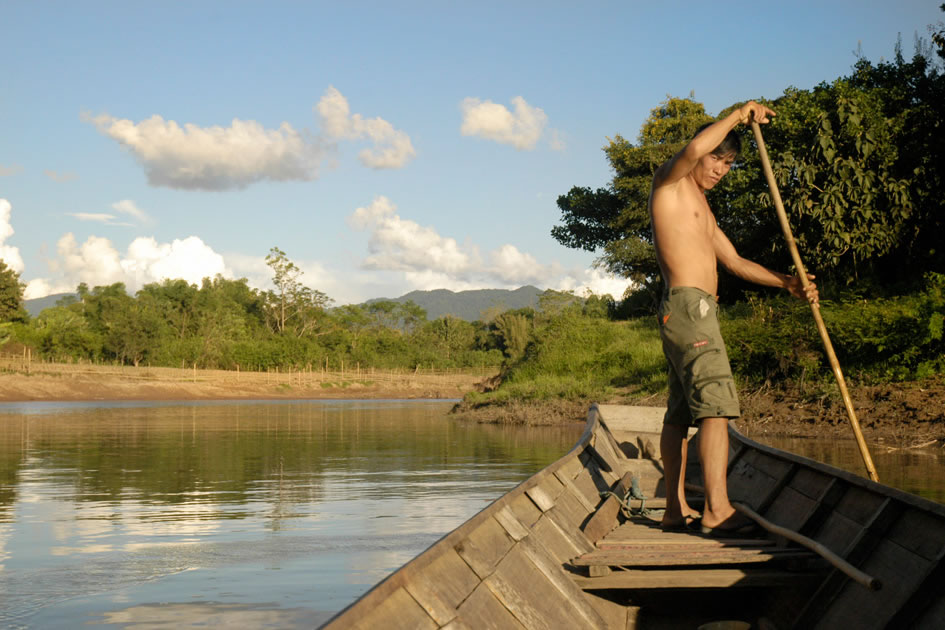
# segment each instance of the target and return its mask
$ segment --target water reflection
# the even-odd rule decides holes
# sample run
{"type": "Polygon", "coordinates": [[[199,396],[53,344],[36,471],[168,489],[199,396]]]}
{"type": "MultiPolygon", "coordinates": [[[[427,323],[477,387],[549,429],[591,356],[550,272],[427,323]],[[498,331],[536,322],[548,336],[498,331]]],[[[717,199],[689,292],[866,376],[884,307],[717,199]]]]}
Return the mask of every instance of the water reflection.
{"type": "Polygon", "coordinates": [[[523,479],[567,451],[581,428],[522,428],[460,425],[444,418],[451,402],[333,401],[165,404],[25,404],[0,406],[0,593],[0,627],[91,627],[208,624],[224,618],[245,627],[275,623],[282,627],[310,627],[328,616],[523,479]],[[172,602],[162,622],[152,602],[172,602]]]}
{"type": "MultiPolygon", "coordinates": [[[[881,444],[871,444],[869,450],[881,482],[888,485],[939,503],[945,503],[945,452],[939,447],[930,447],[915,449],[888,447],[881,444]]],[[[855,440],[843,439],[753,436],[757,441],[850,471],[861,476],[868,476],[855,440]]]]}

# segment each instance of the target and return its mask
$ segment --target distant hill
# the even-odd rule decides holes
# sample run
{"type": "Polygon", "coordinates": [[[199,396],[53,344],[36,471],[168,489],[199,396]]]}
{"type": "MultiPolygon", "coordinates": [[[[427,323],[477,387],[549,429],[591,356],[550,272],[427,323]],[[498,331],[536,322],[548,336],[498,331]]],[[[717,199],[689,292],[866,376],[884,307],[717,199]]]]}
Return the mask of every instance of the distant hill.
{"type": "Polygon", "coordinates": [[[46,308],[54,307],[59,300],[65,297],[74,296],[74,293],[58,293],[39,298],[24,300],[24,306],[31,317],[36,317],[40,312],[46,308]]]}
{"type": "Polygon", "coordinates": [[[513,290],[492,289],[472,290],[456,292],[445,289],[426,291],[413,291],[397,298],[380,298],[371,300],[367,302],[390,301],[401,303],[412,301],[426,311],[429,321],[450,314],[470,322],[481,319],[481,314],[488,309],[498,307],[503,310],[510,310],[529,307],[537,308],[539,296],[545,291],[529,285],[513,290]]]}

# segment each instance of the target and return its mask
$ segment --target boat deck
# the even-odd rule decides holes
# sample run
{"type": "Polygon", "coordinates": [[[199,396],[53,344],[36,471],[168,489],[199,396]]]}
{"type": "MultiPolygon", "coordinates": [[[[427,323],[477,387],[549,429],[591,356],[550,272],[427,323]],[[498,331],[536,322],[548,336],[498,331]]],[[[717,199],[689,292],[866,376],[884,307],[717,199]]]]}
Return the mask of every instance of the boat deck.
{"type": "Polygon", "coordinates": [[[596,543],[596,549],[582,555],[571,562],[574,568],[586,568],[587,576],[574,574],[573,579],[584,590],[611,589],[710,588],[783,586],[808,581],[826,570],[817,554],[767,538],[720,539],[689,531],[663,532],[657,521],[645,516],[636,516],[622,524],[596,543]]]}

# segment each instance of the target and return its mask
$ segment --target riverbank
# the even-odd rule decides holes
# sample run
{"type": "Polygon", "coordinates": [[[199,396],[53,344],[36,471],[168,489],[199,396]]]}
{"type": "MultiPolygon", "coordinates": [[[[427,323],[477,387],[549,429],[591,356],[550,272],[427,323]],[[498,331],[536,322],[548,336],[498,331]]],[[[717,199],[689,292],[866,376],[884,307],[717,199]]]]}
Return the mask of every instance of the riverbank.
{"type": "MultiPolygon", "coordinates": [[[[322,375],[307,373],[286,374],[196,372],[193,378],[183,378],[187,370],[175,370],[175,379],[149,368],[85,371],[57,370],[48,365],[29,374],[10,372],[0,374],[0,402],[45,401],[288,399],[460,399],[484,384],[482,374],[346,374],[322,375]]],[[[869,386],[849,386],[854,408],[867,439],[900,449],[921,445],[945,445],[945,379],[937,377],[921,381],[869,386]]],[[[750,436],[776,435],[780,436],[848,438],[852,435],[844,406],[834,386],[818,394],[793,388],[765,388],[740,392],[743,416],[737,421],[740,430],[750,436]]],[[[545,425],[583,422],[591,400],[554,400],[537,402],[516,402],[477,406],[461,401],[452,412],[455,419],[483,423],[545,425]]],[[[610,399],[595,402],[644,405],[665,405],[665,395],[641,396],[617,395],[610,399]]]]}
{"type": "MultiPolygon", "coordinates": [[[[945,378],[936,377],[919,381],[867,386],[849,386],[855,412],[865,436],[871,441],[885,444],[893,448],[911,448],[919,445],[945,446],[945,378]]],[[[739,429],[748,436],[776,435],[780,436],[853,438],[845,407],[835,386],[825,388],[827,393],[814,393],[791,387],[740,391],[742,416],[737,422],[739,429]]],[[[552,401],[528,404],[517,403],[477,407],[461,402],[454,411],[456,417],[477,422],[548,424],[583,420],[590,401],[552,401]]],[[[619,397],[599,402],[659,406],[665,405],[665,394],[646,397],[619,397]]]]}
{"type": "Polygon", "coordinates": [[[472,376],[465,379],[453,376],[449,379],[423,378],[384,380],[353,376],[328,380],[313,380],[301,376],[270,380],[231,377],[227,379],[159,380],[147,380],[141,377],[103,374],[87,375],[70,375],[37,373],[29,374],[0,374],[0,402],[47,401],[167,400],[286,399],[461,399],[481,378],[472,376]]]}

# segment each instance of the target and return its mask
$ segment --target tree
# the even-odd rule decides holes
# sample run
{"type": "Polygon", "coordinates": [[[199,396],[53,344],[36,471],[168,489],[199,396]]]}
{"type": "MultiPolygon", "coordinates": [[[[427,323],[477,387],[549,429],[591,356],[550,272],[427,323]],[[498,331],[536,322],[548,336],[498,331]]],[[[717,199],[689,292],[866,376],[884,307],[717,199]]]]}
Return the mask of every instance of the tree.
{"type": "MultiPolygon", "coordinates": [[[[887,290],[921,281],[925,273],[945,270],[945,251],[938,236],[945,230],[945,127],[940,122],[941,103],[945,101],[945,75],[919,41],[912,61],[905,61],[898,45],[894,61],[873,64],[860,58],[850,75],[805,91],[791,88],[770,105],[779,115],[763,130],[779,189],[802,255],[825,286],[857,284],[887,290]]],[[[694,100],[669,98],[644,123],[636,146],[617,136],[604,149],[615,174],[610,186],[596,191],[576,187],[557,200],[564,224],[553,227],[552,235],[566,246],[602,252],[599,262],[609,270],[652,286],[659,276],[651,240],[647,202],[650,181],[655,168],[681,148],[699,125],[710,119],[694,100]]],[[[745,140],[741,157],[727,177],[706,195],[720,225],[742,255],[772,268],[785,269],[791,262],[772,209],[755,144],[745,140]]],[[[739,280],[722,275],[718,291],[730,294],[746,288],[739,280]]],[[[724,117],[735,105],[719,114],[724,117]]]]}
{"type": "Polygon", "coordinates": [[[272,247],[265,263],[273,270],[273,282],[277,290],[266,292],[268,319],[274,332],[301,337],[314,331],[322,320],[325,308],[333,301],[325,293],[305,287],[299,280],[303,273],[278,247],[272,247]]]}
{"type": "Polygon", "coordinates": [[[24,286],[20,282],[20,276],[0,258],[0,322],[25,322],[29,317],[23,305],[23,292],[24,286]]]}
{"type": "Polygon", "coordinates": [[[702,105],[691,98],[668,98],[651,111],[638,134],[638,143],[634,145],[618,134],[603,149],[615,173],[609,187],[594,190],[584,187],[574,187],[565,195],[558,197],[557,204],[562,213],[562,224],[552,228],[552,236],[565,246],[592,251],[604,250],[599,261],[608,271],[628,277],[642,284],[658,276],[659,271],[653,247],[647,204],[652,177],[656,169],[682,147],[700,125],[711,120],[702,105]]]}

